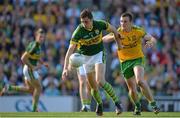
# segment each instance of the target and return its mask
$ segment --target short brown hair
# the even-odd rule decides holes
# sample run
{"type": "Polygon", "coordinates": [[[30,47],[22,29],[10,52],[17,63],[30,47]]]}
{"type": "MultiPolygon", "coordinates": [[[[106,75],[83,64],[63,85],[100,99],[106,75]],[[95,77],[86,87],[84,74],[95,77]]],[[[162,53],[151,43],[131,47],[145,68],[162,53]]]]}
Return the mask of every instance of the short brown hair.
{"type": "Polygon", "coordinates": [[[81,18],[89,17],[87,18],[92,19],[93,19],[93,16],[90,10],[89,9],[85,9],[81,12],[80,17],[81,18]]]}
{"type": "Polygon", "coordinates": [[[129,17],[129,20],[132,21],[133,20],[133,16],[132,13],[128,12],[126,12],[122,14],[121,17],[129,17]]]}
{"type": "Polygon", "coordinates": [[[37,28],[36,30],[36,34],[37,33],[45,34],[45,30],[41,28],[37,28]]]}

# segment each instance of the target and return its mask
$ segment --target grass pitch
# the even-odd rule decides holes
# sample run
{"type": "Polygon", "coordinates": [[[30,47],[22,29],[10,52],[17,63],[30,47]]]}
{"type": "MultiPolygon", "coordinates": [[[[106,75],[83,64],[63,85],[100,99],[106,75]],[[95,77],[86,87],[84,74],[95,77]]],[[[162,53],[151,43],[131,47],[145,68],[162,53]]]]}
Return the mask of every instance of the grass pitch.
{"type": "MultiPolygon", "coordinates": [[[[97,117],[95,113],[96,112],[0,112],[0,118],[95,118],[97,117]]],[[[100,118],[113,118],[117,117],[126,118],[162,118],[166,117],[173,118],[173,117],[180,118],[180,112],[161,112],[157,115],[156,115],[152,112],[142,112],[142,115],[140,116],[133,116],[132,112],[124,112],[121,114],[117,116],[114,112],[104,112],[103,116],[100,118]]]]}

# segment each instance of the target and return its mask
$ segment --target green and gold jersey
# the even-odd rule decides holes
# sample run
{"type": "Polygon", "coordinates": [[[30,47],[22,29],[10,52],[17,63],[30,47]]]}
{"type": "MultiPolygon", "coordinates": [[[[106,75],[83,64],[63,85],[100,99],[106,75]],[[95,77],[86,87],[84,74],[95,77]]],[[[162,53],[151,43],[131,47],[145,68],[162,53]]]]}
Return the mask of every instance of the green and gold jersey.
{"type": "Polygon", "coordinates": [[[139,27],[134,25],[132,28],[133,29],[129,32],[126,32],[121,29],[121,27],[118,28],[118,32],[123,36],[121,37],[125,37],[121,40],[121,44],[123,47],[122,49],[118,50],[118,55],[121,62],[123,62],[129,60],[136,59],[141,57],[145,57],[144,56],[142,49],[142,39],[146,34],[146,33],[143,28],[139,27]]]}
{"type": "Polygon", "coordinates": [[[26,51],[29,55],[29,60],[32,65],[36,66],[37,64],[37,63],[41,57],[42,53],[41,55],[42,49],[41,51],[41,46],[38,42],[34,41],[30,43],[26,49],[26,51]]]}
{"type": "Polygon", "coordinates": [[[94,20],[93,22],[93,26],[92,30],[88,30],[83,27],[82,24],[79,25],[73,33],[70,43],[72,44],[76,44],[78,45],[78,49],[79,53],[90,56],[93,55],[94,55],[98,53],[104,49],[102,39],[102,32],[103,30],[107,30],[108,31],[110,26],[109,23],[106,22],[101,20],[99,21],[94,20]]]}

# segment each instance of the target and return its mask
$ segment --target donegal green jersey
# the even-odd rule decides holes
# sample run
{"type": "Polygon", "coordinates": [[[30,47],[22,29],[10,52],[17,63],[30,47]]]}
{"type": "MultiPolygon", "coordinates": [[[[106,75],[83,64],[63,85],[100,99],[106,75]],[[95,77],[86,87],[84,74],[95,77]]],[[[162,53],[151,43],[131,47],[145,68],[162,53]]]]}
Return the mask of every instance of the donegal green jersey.
{"type": "Polygon", "coordinates": [[[78,51],[82,54],[87,55],[89,56],[94,55],[98,53],[104,49],[103,45],[102,36],[102,32],[103,30],[107,30],[108,32],[109,28],[110,24],[106,22],[101,20],[99,21],[94,20],[93,22],[93,26],[92,30],[85,29],[82,25],[82,24],[79,25],[73,33],[70,43],[73,44],[77,44],[78,46],[78,51]]]}
{"type": "Polygon", "coordinates": [[[27,51],[29,55],[29,60],[32,65],[36,66],[37,64],[37,63],[41,57],[42,53],[41,55],[42,50],[41,52],[41,46],[38,42],[34,41],[30,43],[26,49],[26,53],[27,51]]]}

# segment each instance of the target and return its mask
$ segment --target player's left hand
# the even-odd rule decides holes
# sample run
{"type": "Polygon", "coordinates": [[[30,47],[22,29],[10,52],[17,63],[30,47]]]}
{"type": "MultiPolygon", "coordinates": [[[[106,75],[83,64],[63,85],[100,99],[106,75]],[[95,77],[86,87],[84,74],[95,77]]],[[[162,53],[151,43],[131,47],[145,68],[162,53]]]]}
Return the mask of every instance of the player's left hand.
{"type": "Polygon", "coordinates": [[[146,41],[145,47],[148,48],[149,48],[153,47],[154,43],[151,41],[146,41]]]}

